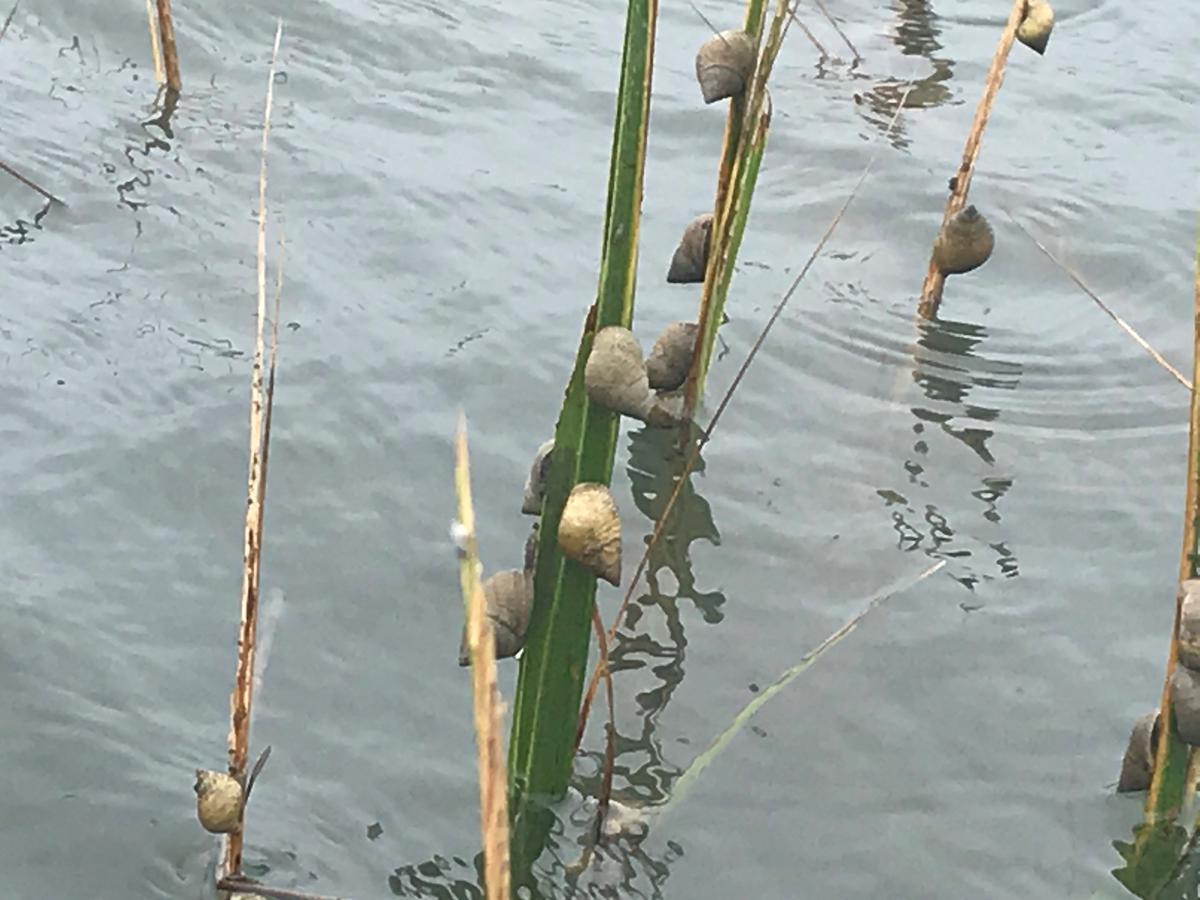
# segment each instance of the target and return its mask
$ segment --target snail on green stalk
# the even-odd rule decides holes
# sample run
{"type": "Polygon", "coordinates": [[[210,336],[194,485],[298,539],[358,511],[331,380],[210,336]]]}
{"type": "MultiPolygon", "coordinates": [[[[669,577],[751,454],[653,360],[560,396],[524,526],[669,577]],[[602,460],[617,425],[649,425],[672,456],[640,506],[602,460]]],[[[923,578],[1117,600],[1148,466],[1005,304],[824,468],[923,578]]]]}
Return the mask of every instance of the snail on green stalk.
{"type": "Polygon", "coordinates": [[[1144,715],[1136,721],[1131,732],[1128,745],[1122,763],[1117,789],[1121,793],[1146,790],[1150,785],[1153,776],[1154,762],[1161,720],[1160,714],[1155,711],[1144,715]]]}
{"type": "Polygon", "coordinates": [[[1046,0],[1027,0],[1024,15],[1016,33],[1017,39],[1040,55],[1044,53],[1053,28],[1055,18],[1053,8],[1046,0]]]}
{"type": "MultiPolygon", "coordinates": [[[[525,643],[533,600],[533,574],[531,569],[519,570],[512,569],[496,573],[485,580],[482,585],[485,603],[485,613],[491,621],[493,633],[496,659],[513,657],[522,649],[525,643]]],[[[459,650],[459,666],[470,666],[470,649],[466,624],[464,624],[459,650]]],[[[529,550],[527,545],[525,561],[529,561],[529,550]]]]}
{"type": "Polygon", "coordinates": [[[619,515],[615,501],[607,486],[597,483],[580,483],[575,486],[568,497],[561,516],[557,536],[558,546],[567,557],[577,562],[589,571],[616,586],[620,586],[621,558],[621,539],[619,515]]]}
{"type": "Polygon", "coordinates": [[[1170,698],[1178,737],[1187,744],[1194,746],[1200,745],[1200,673],[1181,665],[1176,665],[1171,677],[1170,688],[1170,698]]]}
{"type": "Polygon", "coordinates": [[[660,395],[651,390],[647,370],[638,341],[630,330],[621,326],[607,326],[596,333],[584,372],[585,387],[590,400],[605,408],[635,418],[657,427],[665,427],[679,423],[682,419],[682,405],[669,396],[660,395]]]}
{"type": "Polygon", "coordinates": [[[1200,670],[1200,579],[1190,579],[1182,582],[1179,589],[1180,599],[1180,621],[1178,635],[1178,659],[1181,664],[1193,670],[1200,670]]]}
{"type": "Polygon", "coordinates": [[[933,257],[935,265],[943,276],[968,272],[984,264],[991,255],[995,241],[991,226],[974,205],[970,205],[954,215],[945,223],[934,242],[933,257]]]}
{"type": "Polygon", "coordinates": [[[756,46],[749,34],[741,30],[727,30],[714,35],[704,42],[697,53],[695,63],[696,75],[706,104],[743,94],[749,83],[754,71],[756,60],[756,46]]]}
{"type": "Polygon", "coordinates": [[[703,283],[709,257],[713,219],[713,213],[709,212],[696,217],[686,227],[671,260],[667,276],[667,283],[703,283]]]}
{"type": "Polygon", "coordinates": [[[650,388],[660,391],[674,391],[684,384],[690,367],[698,332],[698,324],[689,322],[674,322],[665,328],[656,341],[645,364],[650,388]]]}
{"type": "Polygon", "coordinates": [[[555,439],[551,438],[540,446],[535,456],[525,485],[522,506],[522,513],[535,516],[541,514],[545,490],[545,480],[549,472],[555,439]]]}

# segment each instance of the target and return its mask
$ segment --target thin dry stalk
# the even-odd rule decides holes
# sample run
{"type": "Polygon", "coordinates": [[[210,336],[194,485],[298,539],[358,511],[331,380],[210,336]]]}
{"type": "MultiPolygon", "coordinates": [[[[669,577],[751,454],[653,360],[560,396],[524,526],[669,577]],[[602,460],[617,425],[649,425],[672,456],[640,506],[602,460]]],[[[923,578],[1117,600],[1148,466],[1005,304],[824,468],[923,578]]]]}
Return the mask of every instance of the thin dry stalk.
{"type": "Polygon", "coordinates": [[[168,87],[178,93],[181,89],[181,83],[179,65],[171,5],[171,0],[157,0],[157,4],[162,53],[168,87]]]}
{"type": "Polygon", "coordinates": [[[792,19],[818,51],[821,55],[822,60],[827,60],[832,58],[826,49],[820,42],[813,33],[799,18],[796,14],[794,6],[789,12],[792,19]]]}
{"type": "Polygon", "coordinates": [[[862,56],[840,27],[838,23],[826,6],[823,0],[814,0],[815,4],[825,16],[839,36],[849,49],[854,57],[854,62],[857,63],[862,60],[862,56]]]}
{"type": "MultiPolygon", "coordinates": [[[[986,78],[984,91],[979,103],[967,138],[961,163],[952,181],[953,187],[944,212],[943,225],[964,207],[987,122],[997,94],[1003,81],[1006,61],[1024,13],[1026,0],[1014,0],[1013,7],[999,42],[986,78]]],[[[937,269],[931,253],[926,275],[922,286],[919,313],[926,318],[936,315],[942,298],[945,276],[937,269]]]]}
{"type": "MultiPolygon", "coordinates": [[[[614,688],[609,663],[609,642],[598,609],[593,605],[593,624],[599,646],[599,664],[603,673],[605,684],[609,718],[606,731],[606,748],[601,787],[599,795],[595,828],[595,839],[599,840],[610,804],[615,758],[615,741],[616,737],[614,688]]],[[[579,743],[581,732],[577,737],[576,747],[579,743]]],[[[586,725],[586,719],[580,720],[586,725]]]]}
{"type": "MultiPolygon", "coordinates": [[[[666,523],[703,448],[711,438],[717,425],[770,332],[832,235],[883,151],[878,149],[865,166],[858,179],[803,266],[775,307],[721,400],[708,426],[697,438],[672,491],[655,525],[653,532],[607,634],[609,644],[616,638],[616,632],[651,556],[662,536],[666,523]]],[[[890,139],[893,129],[914,85],[912,78],[916,68],[907,79],[907,87],[901,96],[885,131],[884,140],[890,139]]],[[[587,691],[588,696],[594,693],[600,674],[600,664],[596,664],[587,691]]],[[[585,723],[581,723],[577,728],[581,732],[585,723]]]]}
{"type": "Polygon", "coordinates": [[[470,484],[469,460],[465,418],[460,414],[456,443],[455,480],[458,499],[457,538],[460,542],[460,581],[467,613],[468,646],[471,658],[474,721],[477,741],[481,828],[485,863],[484,875],[487,900],[507,900],[510,894],[509,830],[505,758],[501,730],[501,704],[497,683],[494,636],[491,622],[486,613],[486,603],[479,579],[480,569],[470,484]]]}
{"type": "Polygon", "coordinates": [[[1060,260],[1006,209],[1005,212],[1018,228],[1057,266],[1107,315],[1163,368],[1187,389],[1192,390],[1192,383],[1178,370],[1173,366],[1143,338],[1137,333],[1135,329],[1117,314],[1083,281],[1082,277],[1066,264],[1060,260]]]}
{"type": "MultiPolygon", "coordinates": [[[[243,579],[235,688],[231,697],[231,725],[229,735],[229,771],[236,779],[244,776],[248,752],[253,690],[254,661],[257,635],[262,531],[270,418],[273,402],[276,350],[272,347],[270,380],[273,390],[264,396],[263,376],[266,309],[266,223],[267,153],[273,95],[274,75],[282,31],[281,19],[274,40],[265,101],[260,166],[257,247],[257,301],[255,354],[251,377],[250,441],[247,493],[248,498],[244,528],[243,579]]],[[[244,809],[242,827],[228,836],[222,873],[227,876],[240,872],[243,846],[244,809]]],[[[282,286],[282,275],[276,284],[282,286]]]]}
{"type": "Polygon", "coordinates": [[[25,176],[20,173],[4,162],[0,161],[0,171],[3,171],[33,190],[51,202],[65,206],[66,204],[58,198],[25,176]]]}
{"type": "Polygon", "coordinates": [[[159,38],[158,19],[154,0],[145,0],[146,9],[148,20],[148,27],[156,84],[163,85],[165,78],[162,60],[162,52],[159,38]]]}
{"type": "Polygon", "coordinates": [[[2,27],[0,27],[0,39],[3,39],[14,16],[18,8],[20,0],[16,0],[5,20],[2,27]]]}

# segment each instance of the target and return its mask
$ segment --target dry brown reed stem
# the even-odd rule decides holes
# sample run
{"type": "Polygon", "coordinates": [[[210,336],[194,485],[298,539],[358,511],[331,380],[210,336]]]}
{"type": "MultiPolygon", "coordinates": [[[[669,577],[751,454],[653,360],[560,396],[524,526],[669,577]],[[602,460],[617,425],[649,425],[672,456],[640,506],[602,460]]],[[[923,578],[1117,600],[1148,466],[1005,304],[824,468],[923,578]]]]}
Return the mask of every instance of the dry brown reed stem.
{"type": "Polygon", "coordinates": [[[158,18],[155,6],[155,0],[145,0],[146,9],[148,20],[148,28],[156,83],[160,85],[164,83],[165,77],[162,60],[162,52],[159,37],[158,18]]]}
{"type": "MultiPolygon", "coordinates": [[[[836,229],[882,152],[880,147],[867,163],[846,199],[836,213],[807,260],[775,307],[721,400],[706,429],[701,430],[658,520],[607,634],[609,644],[615,639],[616,632],[651,556],[661,537],[666,523],[703,448],[710,439],[729,403],[767,337],[801,283],[836,229]]],[[[915,66],[885,131],[884,140],[890,139],[893,129],[914,85],[915,66]]],[[[599,662],[594,669],[585,697],[594,695],[600,674],[599,662]]],[[[577,729],[581,732],[586,722],[581,722],[577,729]]],[[[585,701],[583,709],[590,707],[590,701],[585,701]]]]}
{"type": "Polygon", "coordinates": [[[858,62],[862,60],[862,56],[840,27],[836,20],[826,6],[823,0],[814,0],[815,3],[831,24],[839,36],[850,50],[854,57],[854,62],[858,62]]]}
{"type": "Polygon", "coordinates": [[[3,39],[14,16],[18,8],[20,0],[16,0],[12,8],[8,14],[4,22],[2,27],[0,27],[0,39],[3,39]]]}
{"type": "Polygon", "coordinates": [[[236,893],[243,893],[287,900],[347,900],[347,898],[320,895],[285,889],[269,887],[254,881],[230,877],[219,879],[217,886],[218,890],[236,893]]]}
{"type": "Polygon", "coordinates": [[[25,176],[20,173],[4,162],[0,161],[0,171],[3,171],[33,190],[51,202],[65,206],[66,204],[58,198],[25,176]]]}
{"type": "MultiPolygon", "coordinates": [[[[952,181],[953,187],[944,212],[943,225],[965,206],[970,185],[984,132],[997,94],[1003,81],[1006,61],[1024,13],[1026,0],[1014,0],[1012,10],[1000,39],[987,75],[983,94],[979,102],[966,142],[961,163],[952,181]]],[[[918,313],[927,318],[936,315],[942,296],[945,278],[936,266],[931,255],[922,287],[918,313]]]]}
{"type": "Polygon", "coordinates": [[[1028,238],[1086,294],[1107,315],[1162,367],[1187,389],[1192,390],[1192,383],[1145,340],[1138,334],[1136,330],[1110,308],[1083,280],[1081,276],[1059,259],[1015,218],[1006,208],[1006,214],[1028,238]]]}
{"type": "Polygon", "coordinates": [[[455,445],[455,480],[458,503],[457,537],[459,541],[460,579],[467,615],[468,644],[471,660],[474,721],[477,743],[481,830],[484,852],[484,875],[487,900],[507,900],[510,894],[509,829],[506,765],[501,730],[500,702],[495,661],[495,640],[491,622],[486,613],[486,603],[479,579],[480,569],[470,484],[469,460],[465,417],[460,413],[455,445]]]}
{"type": "MultiPolygon", "coordinates": [[[[282,31],[281,19],[277,25],[269,70],[264,112],[260,162],[257,242],[257,302],[255,354],[251,376],[249,465],[244,533],[243,573],[238,651],[234,690],[231,696],[231,723],[229,735],[229,771],[236,779],[244,776],[248,752],[253,690],[254,659],[257,635],[261,550],[265,496],[267,443],[273,400],[273,390],[264,396],[263,381],[264,349],[264,330],[266,315],[266,219],[267,155],[275,70],[282,31]]],[[[227,836],[223,866],[224,876],[240,872],[243,845],[244,809],[242,827],[227,836]]],[[[270,381],[273,387],[276,349],[272,346],[270,381]]]]}
{"type": "MultiPolygon", "coordinates": [[[[602,671],[605,684],[609,719],[607,724],[606,747],[601,786],[598,802],[594,838],[598,843],[610,803],[615,759],[615,740],[616,736],[615,713],[615,698],[608,653],[608,639],[597,607],[593,605],[593,625],[599,648],[599,665],[602,671]]],[[[577,732],[576,750],[581,742],[582,730],[577,732]]],[[[580,719],[585,723],[587,719],[580,719]]]]}
{"type": "Polygon", "coordinates": [[[826,49],[807,26],[800,20],[796,14],[794,7],[789,10],[790,16],[795,23],[802,31],[818,51],[821,55],[822,59],[826,60],[832,58],[826,49]]]}
{"type": "Polygon", "coordinates": [[[172,90],[177,92],[181,91],[181,83],[179,65],[171,5],[171,0],[157,0],[157,4],[162,53],[168,87],[172,90]]]}

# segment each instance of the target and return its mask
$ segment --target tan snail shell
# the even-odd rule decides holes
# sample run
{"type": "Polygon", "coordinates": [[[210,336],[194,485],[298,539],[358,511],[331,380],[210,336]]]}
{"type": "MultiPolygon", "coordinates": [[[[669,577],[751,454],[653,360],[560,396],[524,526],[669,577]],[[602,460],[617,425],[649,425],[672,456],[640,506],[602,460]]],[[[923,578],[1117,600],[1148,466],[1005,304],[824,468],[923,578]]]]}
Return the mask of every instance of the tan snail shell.
{"type": "Polygon", "coordinates": [[[1018,40],[1035,51],[1040,55],[1044,53],[1054,25],[1054,11],[1050,4],[1044,0],[1027,0],[1024,16],[1018,27],[1016,35],[1018,40]]]}
{"type": "Polygon", "coordinates": [[[656,341],[646,361],[646,369],[650,388],[660,391],[673,391],[682,386],[686,379],[690,366],[698,332],[698,324],[689,322],[675,322],[666,327],[656,341]]]}
{"type": "Polygon", "coordinates": [[[619,326],[607,326],[596,333],[585,368],[585,386],[589,398],[603,407],[635,418],[644,419],[653,401],[639,343],[629,329],[619,326]]]}
{"type": "MultiPolygon", "coordinates": [[[[532,571],[504,570],[489,577],[482,584],[485,602],[485,612],[491,622],[494,635],[495,657],[501,659],[515,656],[524,647],[533,599],[532,571]]],[[[459,666],[470,666],[470,650],[466,625],[464,624],[459,653],[459,666]]]]}
{"type": "Polygon", "coordinates": [[[240,824],[243,794],[241,784],[228,773],[208,770],[195,769],[196,778],[194,789],[197,795],[197,815],[203,827],[211,833],[228,833],[236,831],[240,824]]]}
{"type": "Polygon", "coordinates": [[[1146,790],[1149,786],[1152,779],[1156,749],[1161,719],[1160,714],[1156,711],[1144,715],[1135,722],[1131,732],[1128,745],[1122,763],[1117,791],[1122,793],[1146,790]]]}
{"type": "Polygon", "coordinates": [[[713,35],[700,47],[695,60],[696,75],[706,104],[711,104],[720,100],[741,95],[745,90],[753,74],[756,61],[756,47],[750,36],[743,30],[728,30],[713,35]]]}
{"type": "Polygon", "coordinates": [[[994,247],[994,234],[986,218],[971,204],[950,218],[941,229],[934,243],[933,256],[935,265],[943,275],[964,274],[984,264],[990,256],[994,247]]]}
{"type": "Polygon", "coordinates": [[[549,472],[554,444],[553,438],[541,444],[536,454],[525,484],[522,507],[522,513],[530,515],[540,515],[544,498],[545,486],[545,480],[549,472]]]}
{"type": "Polygon", "coordinates": [[[667,276],[667,283],[700,283],[704,281],[710,249],[713,213],[709,212],[701,215],[692,220],[686,227],[671,260],[667,276]]]}
{"type": "Polygon", "coordinates": [[[1190,669],[1200,670],[1200,579],[1183,581],[1180,587],[1181,598],[1180,621],[1178,636],[1178,661],[1190,669]]]}
{"type": "Polygon", "coordinates": [[[649,426],[665,428],[681,424],[684,420],[684,393],[680,391],[659,391],[656,396],[644,420],[649,426]]]}
{"type": "Polygon", "coordinates": [[[621,539],[619,513],[614,499],[607,486],[597,483],[580,483],[575,486],[568,497],[562,513],[557,536],[558,545],[565,555],[615,586],[620,586],[621,556],[621,539]]]}
{"type": "Polygon", "coordinates": [[[1200,745],[1200,674],[1182,665],[1176,665],[1171,678],[1170,691],[1171,703],[1178,736],[1186,743],[1193,746],[1200,745]]]}

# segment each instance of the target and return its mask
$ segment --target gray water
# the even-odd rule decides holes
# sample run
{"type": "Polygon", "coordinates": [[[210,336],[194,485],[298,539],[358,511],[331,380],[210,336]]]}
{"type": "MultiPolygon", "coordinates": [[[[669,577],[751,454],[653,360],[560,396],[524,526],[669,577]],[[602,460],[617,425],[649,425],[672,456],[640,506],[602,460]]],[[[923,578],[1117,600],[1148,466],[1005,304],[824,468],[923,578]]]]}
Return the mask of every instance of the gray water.
{"type": "MultiPolygon", "coordinates": [[[[234,664],[244,495],[259,128],[274,17],[286,20],[271,155],[270,201],[287,234],[286,280],[262,586],[285,596],[252,739],[275,748],[249,812],[249,865],[273,884],[350,897],[476,897],[477,791],[468,676],[455,663],[462,614],[447,527],[453,514],[450,441],[458,408],[468,413],[481,544],[489,567],[516,565],[529,521],[516,511],[530,456],[552,429],[596,274],[624,6],[618,2],[177,2],[184,93],[169,125],[157,124],[143,5],[25,1],[0,49],[4,94],[0,157],[68,201],[64,210],[0,175],[0,431],[0,810],[4,897],[204,897],[215,841],[195,823],[192,768],[222,766],[234,664]]],[[[940,321],[918,324],[913,311],[929,248],[1008,3],[834,2],[864,60],[859,65],[810,6],[801,15],[837,59],[826,63],[794,28],[773,80],[774,123],[709,395],[723,392],[768,314],[873,153],[879,164],[768,341],[706,451],[680,539],[656,560],[653,590],[640,590],[620,646],[618,797],[630,807],[663,804],[676,778],[753,696],[888,585],[905,585],[936,560],[948,565],[871,614],[857,631],[767,705],[641,840],[616,840],[579,882],[594,897],[1087,897],[1106,884],[1142,802],[1111,792],[1130,723],[1157,701],[1171,620],[1185,477],[1187,394],[1106,318],[1006,218],[1005,207],[1080,272],[1170,360],[1189,368],[1199,12],[1187,4],[1062,1],[1046,58],[1015,46],[971,190],[999,239],[987,267],[950,282],[940,321]],[[882,133],[903,79],[923,79],[889,144],[882,133]]],[[[662,280],[681,226],[710,205],[725,108],[702,106],[690,66],[707,28],[686,3],[662,4],[635,325],[646,347],[664,323],[693,316],[698,292],[662,280]]],[[[625,423],[614,485],[634,560],[668,471],[662,438],[625,423]]],[[[595,721],[551,847],[540,864],[546,894],[562,894],[584,830],[602,732],[595,721]]],[[[740,22],[741,4],[699,5],[719,27],[740,22]]],[[[610,618],[620,595],[602,585],[598,602],[610,618]]]]}

